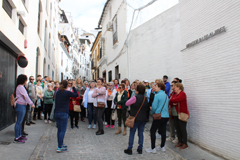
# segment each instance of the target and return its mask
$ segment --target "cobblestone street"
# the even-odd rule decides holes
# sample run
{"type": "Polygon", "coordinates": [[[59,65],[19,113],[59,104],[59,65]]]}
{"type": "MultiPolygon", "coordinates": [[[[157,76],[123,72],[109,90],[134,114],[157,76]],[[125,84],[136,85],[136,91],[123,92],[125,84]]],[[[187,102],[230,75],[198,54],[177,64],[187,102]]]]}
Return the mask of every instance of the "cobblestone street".
{"type": "MultiPolygon", "coordinates": [[[[43,135],[35,149],[30,159],[40,159],[53,160],[60,159],[58,160],[74,159],[95,160],[99,159],[110,160],[114,159],[118,160],[133,159],[147,159],[152,160],[157,159],[168,160],[181,159],[181,156],[178,155],[170,149],[168,147],[165,153],[158,151],[157,154],[149,154],[144,151],[142,155],[137,154],[138,138],[136,133],[133,150],[133,154],[132,156],[124,154],[123,150],[127,148],[128,142],[129,128],[127,136],[119,135],[115,135],[116,127],[113,129],[107,128],[104,135],[98,136],[95,135],[96,129],[87,129],[88,122],[79,122],[79,129],[71,129],[69,125],[66,133],[64,142],[68,147],[68,151],[63,153],[56,153],[57,143],[57,129],[55,126],[55,122],[47,127],[43,135]]],[[[145,129],[144,136],[144,149],[150,147],[150,139],[148,129],[145,129]]],[[[157,140],[157,144],[159,144],[161,140],[157,140]]]]}

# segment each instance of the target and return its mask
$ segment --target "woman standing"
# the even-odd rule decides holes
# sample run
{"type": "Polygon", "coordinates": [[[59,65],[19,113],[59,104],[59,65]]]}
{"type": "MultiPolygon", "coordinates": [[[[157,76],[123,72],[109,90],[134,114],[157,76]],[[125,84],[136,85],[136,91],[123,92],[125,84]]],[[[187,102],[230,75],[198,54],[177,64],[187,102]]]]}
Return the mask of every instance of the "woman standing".
{"type": "Polygon", "coordinates": [[[15,108],[17,115],[17,121],[15,125],[15,137],[14,142],[17,143],[25,143],[25,140],[27,140],[27,138],[22,136],[21,130],[22,126],[23,119],[25,115],[26,111],[26,107],[28,103],[32,108],[35,108],[35,106],[29,97],[27,92],[24,86],[27,84],[27,76],[23,74],[20,74],[17,79],[17,83],[15,93],[15,108]]]}
{"type": "Polygon", "coordinates": [[[43,100],[44,94],[43,89],[41,85],[41,80],[37,80],[36,92],[37,96],[37,102],[35,110],[34,119],[35,121],[36,119],[36,112],[38,115],[38,119],[41,120],[42,120],[41,116],[41,112],[43,107],[43,100]]]}
{"type": "Polygon", "coordinates": [[[153,101],[152,106],[151,114],[161,114],[161,119],[159,120],[153,120],[152,125],[150,130],[151,136],[151,148],[147,148],[146,151],[146,152],[151,153],[156,153],[155,143],[156,141],[156,132],[159,128],[160,125],[161,137],[161,146],[157,146],[157,150],[166,151],[165,147],[166,137],[166,127],[169,116],[168,107],[169,101],[168,97],[165,92],[165,84],[163,83],[157,83],[155,87],[155,91],[156,93],[153,101]]]}
{"type": "Polygon", "coordinates": [[[126,102],[126,106],[130,106],[131,104],[131,111],[130,109],[131,116],[136,116],[137,112],[139,111],[139,112],[135,120],[134,127],[130,129],[129,142],[129,144],[128,149],[124,150],[125,153],[131,155],[133,146],[134,138],[136,130],[138,129],[139,145],[137,151],[140,154],[142,154],[142,150],[143,146],[144,138],[143,134],[145,125],[147,121],[146,111],[148,110],[148,103],[144,95],[145,93],[145,86],[141,84],[137,86],[137,94],[138,95],[134,96],[126,102]],[[141,106],[142,106],[141,110],[140,108],[141,106]],[[138,110],[140,109],[140,111],[138,110]]]}
{"type": "Polygon", "coordinates": [[[117,108],[118,122],[118,127],[119,125],[118,131],[114,134],[118,134],[122,133],[121,124],[122,126],[122,120],[124,125],[124,130],[123,135],[126,135],[127,134],[126,129],[127,129],[125,124],[126,118],[127,106],[125,104],[128,99],[128,93],[125,89],[125,84],[120,84],[118,88],[119,90],[116,95],[114,101],[115,105],[116,103],[117,108]]]}
{"type": "Polygon", "coordinates": [[[78,93],[74,85],[73,88],[72,88],[74,92],[68,91],[67,88],[68,82],[64,80],[61,82],[61,86],[60,89],[55,95],[55,119],[57,123],[58,133],[57,131],[58,147],[57,152],[67,151],[67,146],[65,146],[63,145],[63,141],[67,127],[68,120],[69,114],[69,105],[70,97],[78,97],[78,93]]]}
{"type": "Polygon", "coordinates": [[[86,117],[86,110],[82,104],[83,98],[84,93],[86,89],[85,86],[84,86],[81,78],[77,78],[76,83],[76,87],[78,88],[76,88],[80,95],[80,99],[79,102],[81,109],[80,116],[81,114],[81,121],[85,122],[84,117],[86,117]]]}
{"type": "MultiPolygon", "coordinates": [[[[126,87],[129,91],[131,89],[130,82],[127,78],[126,83],[125,89],[126,87]]],[[[130,96],[131,96],[131,95],[130,94],[130,96]]]]}
{"type": "Polygon", "coordinates": [[[131,85],[131,89],[129,91],[130,97],[134,97],[136,94],[136,87],[135,83],[132,83],[131,85]]]}
{"type": "MultiPolygon", "coordinates": [[[[177,114],[184,113],[188,114],[189,116],[189,113],[187,105],[187,98],[185,93],[183,90],[183,85],[180,83],[176,83],[175,86],[174,91],[175,93],[170,100],[170,105],[175,105],[175,108],[177,112],[177,114]]],[[[188,148],[187,141],[187,132],[186,128],[187,122],[183,121],[178,118],[178,116],[174,116],[174,121],[175,127],[177,131],[178,140],[178,144],[174,147],[180,147],[180,151],[181,150],[188,148]]]]}
{"type": "Polygon", "coordinates": [[[114,128],[114,125],[115,121],[113,120],[111,120],[111,114],[113,109],[115,109],[114,106],[114,99],[116,95],[116,90],[114,86],[114,83],[112,82],[111,81],[108,85],[108,92],[107,101],[106,116],[107,125],[106,128],[110,127],[111,124],[111,128],[114,128]]]}
{"type": "Polygon", "coordinates": [[[105,103],[106,105],[106,88],[102,86],[103,84],[103,79],[101,78],[100,77],[97,81],[97,87],[93,92],[92,97],[95,98],[96,98],[97,102],[97,107],[95,108],[96,110],[98,125],[98,132],[97,130],[96,135],[100,135],[104,134],[103,125],[103,121],[102,117],[106,106],[105,103]]]}
{"type": "Polygon", "coordinates": [[[50,119],[50,115],[52,110],[53,104],[54,91],[52,89],[52,85],[50,82],[47,86],[48,88],[49,89],[45,91],[44,95],[45,99],[44,102],[45,106],[44,115],[44,121],[46,125],[47,123],[47,121],[50,125],[52,123],[50,119]],[[48,117],[48,121],[47,120],[48,117]]]}
{"type": "Polygon", "coordinates": [[[97,118],[94,105],[95,100],[96,99],[92,97],[93,92],[96,87],[96,85],[94,81],[91,81],[90,84],[90,88],[88,88],[86,89],[84,94],[83,97],[83,103],[85,108],[87,108],[88,114],[88,118],[89,124],[88,128],[89,130],[92,126],[93,129],[97,128],[96,127],[97,118]],[[92,119],[94,119],[94,123],[93,128],[92,125],[92,119]]]}
{"type": "Polygon", "coordinates": [[[115,89],[118,89],[119,84],[119,80],[117,79],[114,80],[114,85],[115,89]]]}
{"type": "Polygon", "coordinates": [[[89,85],[87,81],[84,82],[85,89],[88,89],[89,87],[89,85]]]}

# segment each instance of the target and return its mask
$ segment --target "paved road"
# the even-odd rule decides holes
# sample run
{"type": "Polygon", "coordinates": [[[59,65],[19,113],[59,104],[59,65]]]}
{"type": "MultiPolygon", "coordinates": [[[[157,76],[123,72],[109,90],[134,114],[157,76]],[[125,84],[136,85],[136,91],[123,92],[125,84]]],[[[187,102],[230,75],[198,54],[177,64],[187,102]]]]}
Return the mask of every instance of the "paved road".
{"type": "MultiPolygon", "coordinates": [[[[115,135],[117,128],[111,129],[109,128],[105,129],[105,134],[100,136],[95,136],[96,129],[87,129],[87,122],[80,122],[79,129],[72,129],[68,126],[65,138],[65,144],[68,145],[68,151],[63,153],[56,153],[57,145],[57,140],[56,136],[57,132],[57,128],[55,127],[55,123],[48,125],[43,135],[31,156],[30,159],[58,160],[71,160],[75,159],[88,160],[116,160],[128,160],[132,159],[136,160],[140,159],[153,160],[159,159],[164,160],[171,160],[180,159],[182,158],[170,149],[168,147],[165,153],[158,151],[158,154],[150,154],[145,152],[141,155],[137,154],[136,150],[138,145],[137,143],[138,139],[137,134],[135,136],[135,140],[133,150],[133,155],[127,155],[122,151],[127,148],[128,144],[128,140],[129,130],[127,136],[119,135],[115,135]]],[[[144,149],[150,147],[150,141],[149,132],[147,128],[144,134],[144,149]]],[[[160,144],[160,140],[158,140],[157,144],[160,144]]]]}

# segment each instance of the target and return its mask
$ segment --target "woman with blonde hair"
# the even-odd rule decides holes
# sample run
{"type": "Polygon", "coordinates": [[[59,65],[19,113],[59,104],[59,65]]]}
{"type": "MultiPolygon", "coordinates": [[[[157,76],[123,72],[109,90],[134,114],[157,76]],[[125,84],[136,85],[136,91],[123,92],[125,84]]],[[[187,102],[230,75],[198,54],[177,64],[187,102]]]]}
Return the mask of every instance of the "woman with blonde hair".
{"type": "Polygon", "coordinates": [[[156,78],[155,83],[164,83],[162,79],[157,79],[156,78]]]}
{"type": "Polygon", "coordinates": [[[81,107],[81,113],[80,111],[81,121],[85,122],[84,117],[86,117],[86,110],[82,104],[83,99],[83,95],[84,95],[86,89],[81,78],[77,78],[76,81],[76,88],[80,95],[80,98],[79,103],[81,107]]]}

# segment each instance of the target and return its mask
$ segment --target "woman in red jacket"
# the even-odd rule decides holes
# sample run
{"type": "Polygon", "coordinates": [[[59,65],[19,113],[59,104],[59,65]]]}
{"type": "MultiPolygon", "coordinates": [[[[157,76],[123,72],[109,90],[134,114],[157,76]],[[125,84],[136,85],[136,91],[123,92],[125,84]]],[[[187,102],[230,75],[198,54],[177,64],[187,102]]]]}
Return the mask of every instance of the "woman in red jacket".
{"type": "MultiPolygon", "coordinates": [[[[174,105],[178,114],[181,113],[185,113],[189,115],[189,113],[187,105],[187,98],[185,92],[183,92],[183,86],[181,83],[177,83],[176,82],[174,92],[177,94],[174,94],[171,98],[169,102],[170,105],[174,105]]],[[[181,150],[188,148],[187,141],[187,132],[186,128],[187,122],[182,121],[177,117],[179,116],[175,116],[174,119],[175,129],[176,127],[179,142],[178,143],[175,147],[180,147],[180,151],[181,150]]]]}

